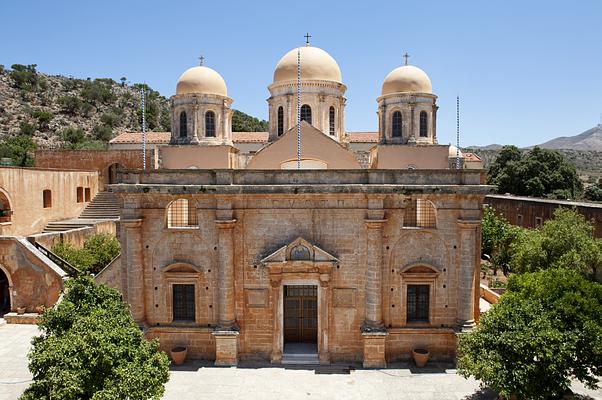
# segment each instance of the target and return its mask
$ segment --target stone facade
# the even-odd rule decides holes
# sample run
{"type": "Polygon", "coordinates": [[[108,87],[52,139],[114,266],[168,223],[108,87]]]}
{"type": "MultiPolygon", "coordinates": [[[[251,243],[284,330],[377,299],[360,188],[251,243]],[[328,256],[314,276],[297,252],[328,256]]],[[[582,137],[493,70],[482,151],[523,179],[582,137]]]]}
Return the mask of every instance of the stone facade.
{"type": "Polygon", "coordinates": [[[320,362],[363,361],[366,367],[384,366],[386,362],[409,358],[413,347],[428,347],[433,359],[451,360],[455,355],[456,332],[473,326],[477,312],[481,206],[484,197],[490,190],[479,171],[385,171],[371,170],[327,171],[255,171],[249,170],[163,171],[146,174],[127,172],[121,178],[121,183],[109,186],[122,200],[121,238],[122,248],[118,286],[131,306],[133,316],[146,330],[148,337],[158,337],[163,349],[185,344],[191,357],[214,360],[221,365],[233,365],[240,359],[282,360],[285,342],[283,331],[284,288],[288,285],[307,285],[317,288],[317,328],[315,344],[320,362]],[[408,322],[408,286],[428,285],[428,317],[422,322],[408,322]],[[174,321],[174,285],[194,285],[194,316],[187,322],[174,321]],[[186,198],[190,214],[186,226],[170,227],[167,215],[173,201],[186,198]],[[298,245],[307,250],[305,256],[297,258],[298,245]]]}

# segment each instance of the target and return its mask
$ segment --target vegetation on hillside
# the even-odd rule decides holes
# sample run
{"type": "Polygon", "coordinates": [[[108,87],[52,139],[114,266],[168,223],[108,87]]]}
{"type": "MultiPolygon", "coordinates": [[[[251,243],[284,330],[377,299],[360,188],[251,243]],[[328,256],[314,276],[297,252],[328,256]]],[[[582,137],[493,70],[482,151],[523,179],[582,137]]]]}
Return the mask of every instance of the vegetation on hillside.
{"type": "Polygon", "coordinates": [[[246,114],[238,110],[234,110],[232,117],[232,132],[268,132],[268,122],[264,120],[259,120],[259,119],[246,114]]]}
{"type": "Polygon", "coordinates": [[[508,193],[517,195],[563,199],[569,198],[573,199],[580,195],[582,188],[575,166],[569,162],[557,151],[536,147],[525,153],[514,146],[504,146],[496,159],[490,166],[487,177],[487,183],[498,186],[498,193],[508,193]]]}
{"type": "Polygon", "coordinates": [[[160,399],[164,392],[164,386],[169,378],[169,361],[166,355],[158,350],[158,341],[146,341],[142,332],[131,316],[128,307],[123,301],[120,293],[103,285],[97,285],[90,276],[82,276],[67,281],[64,297],[61,302],[43,314],[38,325],[42,334],[32,340],[33,347],[29,354],[29,368],[33,375],[33,381],[20,400],[71,400],[76,399],[101,400],[126,399],[137,400],[160,399]]]}
{"type": "Polygon", "coordinates": [[[111,262],[120,252],[120,244],[115,236],[107,234],[96,234],[88,238],[84,243],[83,248],[77,248],[69,243],[61,242],[52,246],[52,251],[57,255],[81,271],[87,273],[97,274],[111,262]]]}

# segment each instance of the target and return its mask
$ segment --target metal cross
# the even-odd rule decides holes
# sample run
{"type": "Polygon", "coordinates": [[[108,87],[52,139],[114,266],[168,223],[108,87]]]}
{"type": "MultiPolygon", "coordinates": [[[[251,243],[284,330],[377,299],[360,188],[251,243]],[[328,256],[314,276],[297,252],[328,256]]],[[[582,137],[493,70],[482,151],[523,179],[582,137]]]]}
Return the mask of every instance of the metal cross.
{"type": "Polygon", "coordinates": [[[199,58],[200,62],[199,63],[200,66],[203,66],[205,58],[202,54],[199,58]]]}
{"type": "Polygon", "coordinates": [[[306,46],[309,46],[310,45],[309,40],[312,36],[308,33],[307,32],[305,36],[304,36],[306,39],[306,46]]]}
{"type": "Polygon", "coordinates": [[[403,56],[405,59],[405,65],[408,65],[408,58],[411,56],[406,52],[403,56]]]}

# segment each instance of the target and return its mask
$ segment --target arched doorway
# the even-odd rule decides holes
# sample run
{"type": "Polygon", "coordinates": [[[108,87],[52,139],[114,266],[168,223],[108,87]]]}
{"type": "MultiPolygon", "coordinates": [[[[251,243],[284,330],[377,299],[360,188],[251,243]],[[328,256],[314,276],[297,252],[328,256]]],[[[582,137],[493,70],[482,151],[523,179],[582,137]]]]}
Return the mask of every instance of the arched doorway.
{"type": "Polygon", "coordinates": [[[117,172],[122,169],[126,169],[125,168],[122,164],[118,163],[114,163],[110,165],[109,165],[108,169],[107,180],[108,184],[112,184],[117,183],[117,172]]]}
{"type": "Polygon", "coordinates": [[[11,209],[10,202],[7,196],[3,191],[4,190],[0,189],[0,223],[9,222],[11,221],[12,210],[11,209]]]}
{"type": "Polygon", "coordinates": [[[11,308],[10,295],[10,283],[8,277],[0,267],[0,317],[9,312],[11,308]]]}

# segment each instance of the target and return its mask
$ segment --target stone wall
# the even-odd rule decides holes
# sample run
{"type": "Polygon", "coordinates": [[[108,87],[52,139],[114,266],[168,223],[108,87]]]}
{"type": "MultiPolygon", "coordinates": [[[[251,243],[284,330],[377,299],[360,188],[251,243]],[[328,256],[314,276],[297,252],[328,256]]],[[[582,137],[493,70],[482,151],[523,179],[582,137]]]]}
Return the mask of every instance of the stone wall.
{"type": "Polygon", "coordinates": [[[98,193],[98,173],[94,171],[57,170],[30,168],[0,167],[0,194],[8,201],[11,214],[8,218],[4,217],[0,218],[0,235],[23,236],[41,232],[49,222],[77,217],[89,203],[83,198],[78,200],[77,193],[77,187],[90,189],[91,199],[98,193]],[[50,191],[50,204],[44,204],[44,190],[50,191]]]}
{"type": "Polygon", "coordinates": [[[46,248],[51,250],[54,245],[60,242],[68,243],[78,248],[81,248],[89,237],[98,234],[105,233],[115,236],[117,232],[116,222],[112,220],[108,220],[95,223],[93,226],[79,228],[61,232],[51,232],[32,235],[29,237],[31,238],[46,248]]]}

